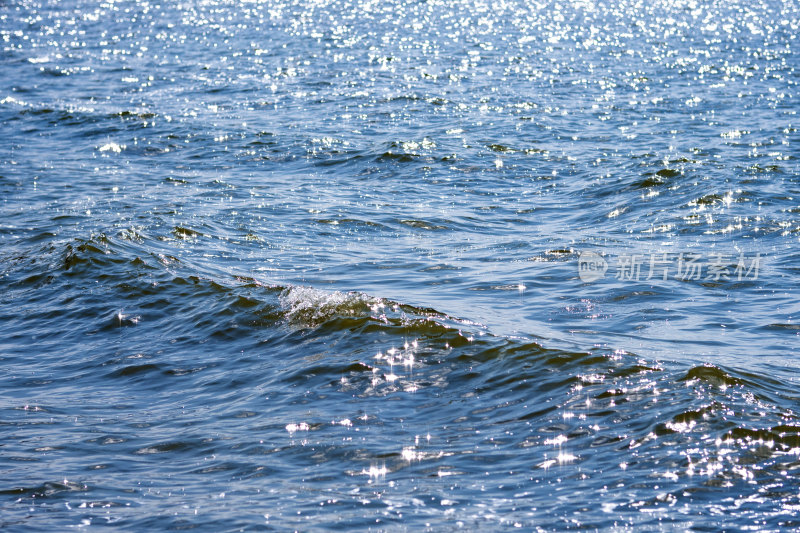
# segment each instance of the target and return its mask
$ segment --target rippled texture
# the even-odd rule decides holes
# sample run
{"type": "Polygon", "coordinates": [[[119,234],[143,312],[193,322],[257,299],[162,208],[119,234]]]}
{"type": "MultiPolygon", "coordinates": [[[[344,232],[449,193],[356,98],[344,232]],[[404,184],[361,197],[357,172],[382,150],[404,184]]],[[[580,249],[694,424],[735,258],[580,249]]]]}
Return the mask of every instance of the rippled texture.
{"type": "Polygon", "coordinates": [[[800,527],[800,385],[796,376],[800,218],[797,112],[798,2],[341,2],[0,1],[0,251],[0,527],[49,529],[107,524],[129,530],[498,529],[791,529],[800,527]],[[587,249],[608,254],[762,254],[758,277],[741,280],[579,279],[578,256],[587,249]]]}

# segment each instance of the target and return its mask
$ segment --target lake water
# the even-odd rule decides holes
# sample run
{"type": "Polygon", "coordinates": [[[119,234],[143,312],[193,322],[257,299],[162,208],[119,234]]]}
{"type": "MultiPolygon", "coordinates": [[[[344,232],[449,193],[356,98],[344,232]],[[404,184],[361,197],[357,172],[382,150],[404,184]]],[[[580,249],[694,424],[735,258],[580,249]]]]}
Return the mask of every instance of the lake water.
{"type": "Polygon", "coordinates": [[[500,529],[787,530],[800,527],[800,217],[798,1],[409,1],[185,1],[6,0],[0,8],[0,528],[34,530],[111,526],[126,530],[496,530],[500,529]]]}

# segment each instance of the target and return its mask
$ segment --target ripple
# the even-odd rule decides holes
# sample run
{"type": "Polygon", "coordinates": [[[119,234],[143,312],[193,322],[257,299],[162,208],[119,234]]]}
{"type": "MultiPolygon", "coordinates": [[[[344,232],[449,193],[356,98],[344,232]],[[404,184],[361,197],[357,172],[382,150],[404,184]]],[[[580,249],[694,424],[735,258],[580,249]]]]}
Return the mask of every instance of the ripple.
{"type": "Polygon", "coordinates": [[[0,2],[3,73],[0,83],[0,346],[3,442],[2,527],[49,530],[104,525],[132,530],[491,529],[796,529],[798,499],[797,266],[798,215],[795,39],[797,3],[543,2],[281,2],[97,3],[0,2]],[[577,260],[589,249],[604,258],[714,256],[732,273],[740,255],[763,257],[758,279],[628,279],[611,273],[591,283],[580,279],[577,260]]]}

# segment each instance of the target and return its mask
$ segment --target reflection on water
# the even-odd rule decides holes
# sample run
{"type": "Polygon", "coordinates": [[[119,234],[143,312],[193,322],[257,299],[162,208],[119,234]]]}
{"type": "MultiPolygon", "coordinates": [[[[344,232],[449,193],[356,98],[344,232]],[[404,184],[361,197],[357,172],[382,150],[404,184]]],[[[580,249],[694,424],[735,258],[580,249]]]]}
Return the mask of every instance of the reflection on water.
{"type": "Polygon", "coordinates": [[[0,527],[41,529],[108,524],[128,529],[404,529],[495,528],[791,529],[796,526],[800,425],[797,418],[798,217],[796,2],[453,2],[105,2],[0,2],[0,362],[2,366],[0,527]]]}

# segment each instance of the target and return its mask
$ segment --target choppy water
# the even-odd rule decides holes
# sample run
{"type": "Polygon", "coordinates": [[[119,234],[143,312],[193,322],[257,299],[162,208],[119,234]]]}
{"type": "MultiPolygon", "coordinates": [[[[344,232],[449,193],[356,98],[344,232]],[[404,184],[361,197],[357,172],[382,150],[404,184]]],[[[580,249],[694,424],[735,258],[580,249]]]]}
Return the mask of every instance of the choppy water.
{"type": "Polygon", "coordinates": [[[800,384],[798,380],[800,225],[798,6],[797,1],[428,2],[60,1],[0,1],[0,528],[52,530],[73,526],[117,526],[124,529],[279,530],[627,529],[778,530],[800,528],[800,384]],[[577,267],[589,251],[609,264],[605,277],[585,283],[577,267]],[[697,254],[703,276],[680,275],[681,261],[697,254]],[[642,271],[625,270],[625,258],[642,258],[642,271]]]}

